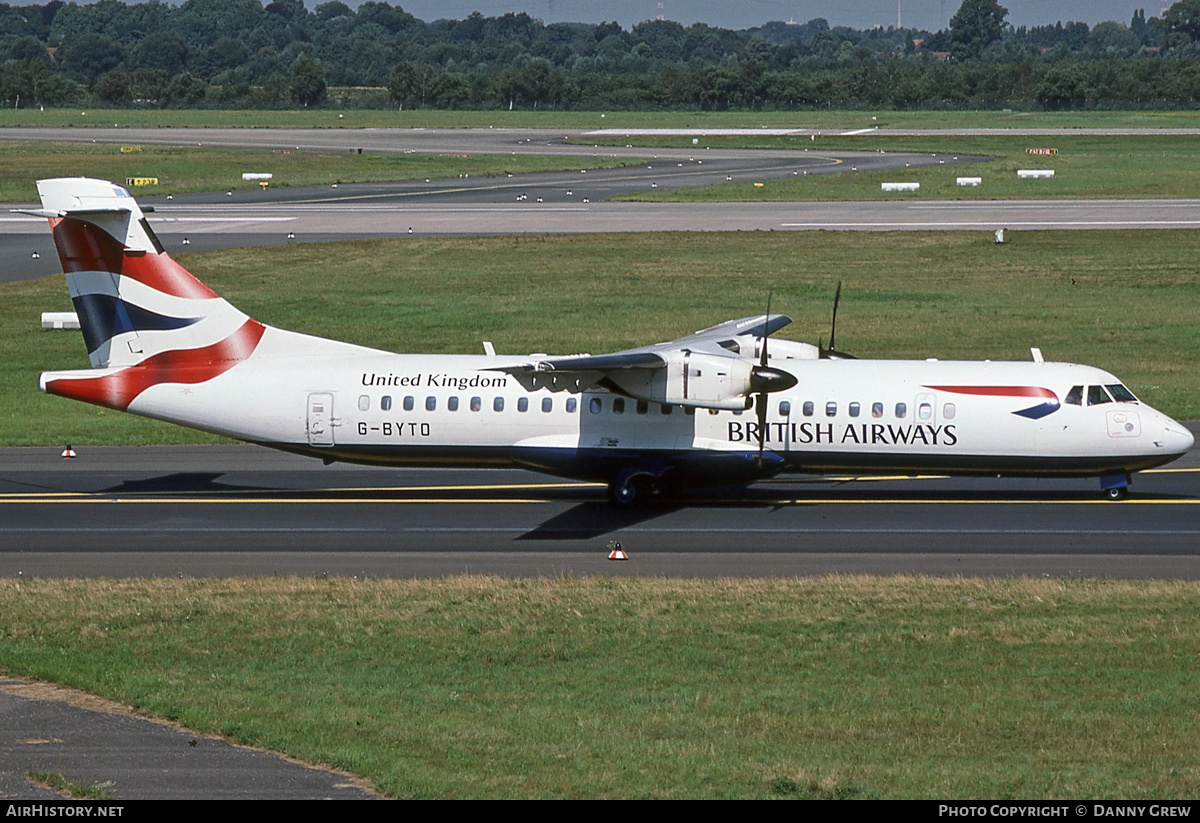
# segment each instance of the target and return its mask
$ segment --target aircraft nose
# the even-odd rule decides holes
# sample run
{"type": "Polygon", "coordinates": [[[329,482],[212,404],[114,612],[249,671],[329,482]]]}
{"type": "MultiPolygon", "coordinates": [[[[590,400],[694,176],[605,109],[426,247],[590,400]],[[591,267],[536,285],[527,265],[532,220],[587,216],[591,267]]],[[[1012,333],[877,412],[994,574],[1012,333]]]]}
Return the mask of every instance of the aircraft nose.
{"type": "Polygon", "coordinates": [[[1164,427],[1164,450],[1173,454],[1183,454],[1191,449],[1195,441],[1194,436],[1185,426],[1171,419],[1164,427]]]}

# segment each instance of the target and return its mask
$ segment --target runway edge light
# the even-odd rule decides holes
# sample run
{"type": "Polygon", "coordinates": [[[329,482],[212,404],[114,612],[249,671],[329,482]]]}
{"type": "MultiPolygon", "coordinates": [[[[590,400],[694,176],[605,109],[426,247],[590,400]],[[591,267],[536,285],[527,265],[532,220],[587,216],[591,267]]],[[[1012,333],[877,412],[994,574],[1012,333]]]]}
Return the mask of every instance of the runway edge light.
{"type": "Polygon", "coordinates": [[[608,559],[611,560],[618,560],[623,561],[628,559],[628,554],[623,550],[620,541],[613,541],[609,541],[606,548],[609,548],[608,559]]]}

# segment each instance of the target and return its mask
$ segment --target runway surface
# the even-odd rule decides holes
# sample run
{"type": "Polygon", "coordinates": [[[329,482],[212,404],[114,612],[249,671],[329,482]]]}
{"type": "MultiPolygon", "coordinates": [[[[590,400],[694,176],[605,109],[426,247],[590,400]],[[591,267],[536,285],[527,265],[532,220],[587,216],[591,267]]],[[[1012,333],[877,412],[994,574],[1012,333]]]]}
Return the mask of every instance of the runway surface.
{"type": "Polygon", "coordinates": [[[420,576],[471,572],[515,575],[618,574],[737,576],[836,573],[1017,574],[1200,578],[1200,450],[1163,469],[1137,475],[1129,501],[1115,503],[1102,499],[1096,482],[923,478],[857,480],[798,477],[631,511],[613,509],[601,488],[518,471],[396,470],[333,465],[250,446],[87,448],[74,460],[62,460],[54,449],[0,450],[0,576],[293,574],[420,576]],[[632,559],[620,563],[605,559],[609,541],[619,540],[632,559]]]}

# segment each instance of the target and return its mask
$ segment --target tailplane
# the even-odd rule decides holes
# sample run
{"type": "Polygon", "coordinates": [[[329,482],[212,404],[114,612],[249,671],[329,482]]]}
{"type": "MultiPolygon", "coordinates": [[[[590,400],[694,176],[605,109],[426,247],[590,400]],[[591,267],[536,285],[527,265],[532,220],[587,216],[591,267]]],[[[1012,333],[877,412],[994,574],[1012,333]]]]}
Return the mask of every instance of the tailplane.
{"type": "Polygon", "coordinates": [[[42,374],[41,386],[45,391],[124,410],[147,387],[165,382],[191,384],[206,381],[246,359],[255,350],[266,328],[221,298],[166,254],[139,206],[126,189],[106,181],[84,178],[63,178],[38,181],[42,210],[26,212],[48,218],[89,354],[92,371],[42,374]]]}

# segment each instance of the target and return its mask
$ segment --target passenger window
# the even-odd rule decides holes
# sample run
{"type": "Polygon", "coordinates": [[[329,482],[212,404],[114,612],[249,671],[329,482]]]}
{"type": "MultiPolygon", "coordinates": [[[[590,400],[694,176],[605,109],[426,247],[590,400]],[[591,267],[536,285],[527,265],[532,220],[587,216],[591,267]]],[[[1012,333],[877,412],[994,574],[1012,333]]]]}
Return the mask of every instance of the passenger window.
{"type": "Polygon", "coordinates": [[[1088,406],[1104,404],[1112,401],[1102,386],[1088,386],[1088,406]]]}
{"type": "Polygon", "coordinates": [[[412,411],[415,406],[415,398],[412,396],[405,396],[403,402],[403,409],[406,411],[412,411]]]}
{"type": "Polygon", "coordinates": [[[954,419],[956,411],[955,404],[951,403],[945,403],[943,410],[943,415],[946,420],[954,419]]]}
{"type": "Polygon", "coordinates": [[[437,400],[435,396],[427,396],[425,403],[425,407],[426,411],[435,411],[437,406],[437,400]]]}
{"type": "Polygon", "coordinates": [[[528,412],[528,397],[519,397],[517,404],[517,408],[518,412],[528,412]]]}
{"type": "Polygon", "coordinates": [[[719,410],[717,409],[709,409],[709,414],[714,416],[719,414],[719,410]]]}
{"type": "Polygon", "coordinates": [[[493,406],[493,410],[496,412],[502,412],[504,409],[504,398],[500,396],[494,397],[493,406]]]}
{"type": "Polygon", "coordinates": [[[785,417],[790,416],[791,412],[791,406],[790,402],[785,400],[780,402],[779,407],[779,415],[785,417]]]}
{"type": "Polygon", "coordinates": [[[566,404],[566,411],[569,413],[575,413],[577,409],[577,398],[573,397],[568,397],[566,404]]]}
{"type": "Polygon", "coordinates": [[[907,412],[907,407],[905,403],[897,403],[895,406],[895,414],[896,418],[901,419],[905,419],[907,412]]]}
{"type": "Polygon", "coordinates": [[[1064,402],[1067,404],[1082,406],[1083,386],[1073,386],[1067,394],[1064,402]]]}
{"type": "Polygon", "coordinates": [[[470,398],[470,411],[475,412],[479,412],[481,409],[481,398],[477,396],[470,398]]]}
{"type": "Polygon", "coordinates": [[[857,402],[852,402],[849,406],[848,411],[850,417],[855,418],[859,417],[860,413],[860,404],[857,402]]]}
{"type": "Polygon", "coordinates": [[[669,404],[662,404],[660,410],[662,415],[668,415],[672,414],[673,406],[669,404]]]}
{"type": "Polygon", "coordinates": [[[391,396],[382,396],[380,402],[380,407],[382,411],[390,411],[392,404],[392,400],[391,396]]]}
{"type": "Polygon", "coordinates": [[[368,395],[363,395],[358,398],[358,409],[361,411],[368,411],[370,407],[370,399],[368,395]]]}
{"type": "Polygon", "coordinates": [[[448,398],[447,405],[447,409],[452,412],[457,412],[459,405],[459,398],[456,396],[452,396],[448,398]]]}
{"type": "Polygon", "coordinates": [[[617,397],[613,401],[613,414],[623,414],[625,410],[625,399],[617,397]]]}
{"type": "Polygon", "coordinates": [[[690,406],[685,406],[684,411],[685,415],[694,416],[695,412],[695,408],[690,406]]]}
{"type": "Polygon", "coordinates": [[[882,418],[884,409],[882,402],[876,402],[872,404],[872,418],[882,418]]]}
{"type": "Polygon", "coordinates": [[[594,397],[590,399],[589,407],[591,414],[599,414],[601,411],[602,403],[599,397],[594,397]]]}
{"type": "Polygon", "coordinates": [[[646,414],[648,411],[648,402],[644,400],[638,400],[636,403],[636,414],[646,414]]]}
{"type": "Polygon", "coordinates": [[[553,401],[551,397],[546,397],[542,399],[541,405],[541,409],[543,413],[548,413],[552,411],[553,405],[553,401]]]}
{"type": "Polygon", "coordinates": [[[814,412],[814,403],[811,401],[804,401],[802,408],[802,412],[803,416],[808,417],[813,416],[814,412]]]}
{"type": "Polygon", "coordinates": [[[836,402],[831,401],[826,403],[825,412],[827,417],[832,417],[836,416],[837,412],[837,406],[836,402]]]}
{"type": "Polygon", "coordinates": [[[932,406],[928,403],[920,403],[918,410],[919,419],[924,420],[929,420],[932,416],[932,406]]]}
{"type": "Polygon", "coordinates": [[[1107,385],[1108,390],[1117,402],[1138,402],[1136,397],[1122,384],[1107,385]]]}

